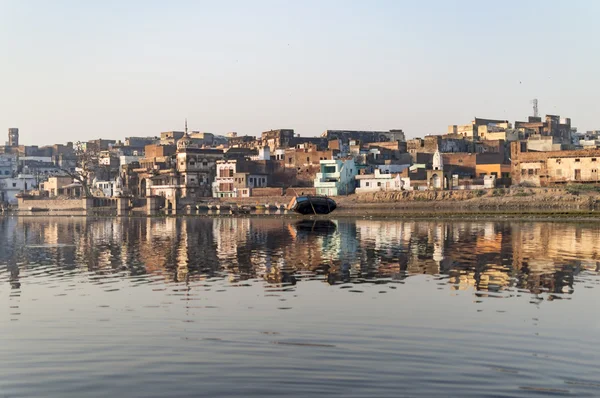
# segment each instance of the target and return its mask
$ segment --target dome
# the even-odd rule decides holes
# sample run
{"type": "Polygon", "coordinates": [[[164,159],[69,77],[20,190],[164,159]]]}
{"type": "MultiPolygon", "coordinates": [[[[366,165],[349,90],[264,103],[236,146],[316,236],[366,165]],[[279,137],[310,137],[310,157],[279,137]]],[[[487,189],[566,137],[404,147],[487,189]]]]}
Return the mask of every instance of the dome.
{"type": "Polygon", "coordinates": [[[185,134],[177,143],[177,148],[180,149],[192,148],[196,148],[198,147],[189,136],[189,135],[185,134]]]}

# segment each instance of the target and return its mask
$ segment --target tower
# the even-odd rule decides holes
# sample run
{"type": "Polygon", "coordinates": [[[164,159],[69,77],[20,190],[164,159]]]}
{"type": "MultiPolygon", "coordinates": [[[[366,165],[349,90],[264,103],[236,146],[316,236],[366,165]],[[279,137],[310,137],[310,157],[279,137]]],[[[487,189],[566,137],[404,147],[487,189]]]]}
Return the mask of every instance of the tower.
{"type": "Polygon", "coordinates": [[[539,117],[538,104],[538,99],[534,99],[532,100],[533,106],[533,116],[535,117],[539,117]]]}
{"type": "Polygon", "coordinates": [[[8,145],[11,147],[15,147],[19,146],[19,132],[18,128],[9,128],[8,131],[8,145]]]}

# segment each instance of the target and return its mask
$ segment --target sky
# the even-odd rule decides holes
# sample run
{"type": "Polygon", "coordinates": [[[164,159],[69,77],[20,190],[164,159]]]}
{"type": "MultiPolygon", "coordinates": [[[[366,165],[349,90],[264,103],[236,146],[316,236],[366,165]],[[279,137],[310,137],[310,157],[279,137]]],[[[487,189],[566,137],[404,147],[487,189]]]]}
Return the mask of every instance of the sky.
{"type": "Polygon", "coordinates": [[[19,127],[22,144],[41,145],[99,138],[122,139],[129,136],[157,136],[162,131],[183,130],[185,117],[190,130],[224,134],[231,131],[251,135],[275,128],[292,128],[303,136],[319,135],[327,129],[386,130],[403,128],[408,138],[446,132],[449,124],[467,124],[475,117],[521,120],[532,114],[531,99],[538,98],[540,113],[567,116],[580,131],[600,128],[600,23],[600,2],[594,0],[546,1],[379,1],[314,1],[86,0],[0,0],[0,142],[5,142],[8,127],[19,127]]]}

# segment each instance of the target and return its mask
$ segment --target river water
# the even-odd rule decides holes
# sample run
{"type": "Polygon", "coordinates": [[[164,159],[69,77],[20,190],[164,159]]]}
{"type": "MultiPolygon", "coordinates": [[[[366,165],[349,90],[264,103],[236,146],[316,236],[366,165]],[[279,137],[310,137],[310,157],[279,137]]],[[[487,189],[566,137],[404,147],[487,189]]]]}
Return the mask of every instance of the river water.
{"type": "Polygon", "coordinates": [[[0,397],[209,396],[315,396],[372,397],[395,396],[598,396],[600,392],[600,224],[538,222],[400,221],[353,219],[314,222],[272,218],[158,218],[0,217],[0,299],[0,397]]]}

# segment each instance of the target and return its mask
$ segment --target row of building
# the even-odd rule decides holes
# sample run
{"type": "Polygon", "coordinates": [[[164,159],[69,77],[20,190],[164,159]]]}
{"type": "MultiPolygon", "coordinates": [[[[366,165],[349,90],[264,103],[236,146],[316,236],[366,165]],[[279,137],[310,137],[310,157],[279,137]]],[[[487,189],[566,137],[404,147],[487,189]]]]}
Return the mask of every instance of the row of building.
{"type": "Polygon", "coordinates": [[[291,189],[332,196],[368,192],[410,190],[478,189],[515,184],[539,186],[576,181],[598,182],[597,160],[600,156],[600,130],[580,134],[572,127],[570,119],[548,114],[545,118],[530,117],[527,122],[476,118],[468,125],[450,125],[446,134],[433,135],[407,140],[402,130],[374,131],[328,130],[316,137],[300,137],[291,129],[268,130],[257,136],[240,136],[234,132],[223,136],[202,132],[185,130],[164,132],[157,136],[126,138],[122,141],[103,139],[39,147],[19,145],[19,129],[9,128],[7,144],[0,147],[0,202],[15,203],[17,195],[24,193],[48,197],[67,197],[87,195],[106,197],[129,195],[136,197],[162,196],[171,201],[195,201],[211,198],[227,198],[283,195],[291,189]]]}

